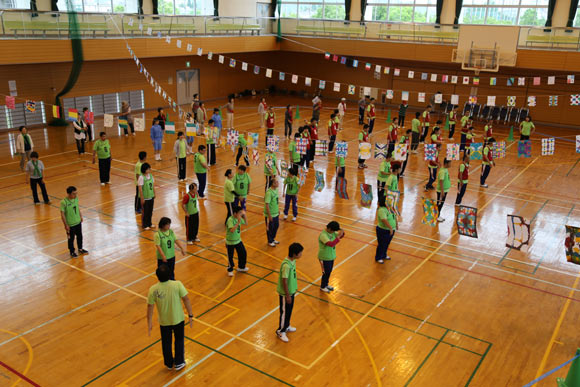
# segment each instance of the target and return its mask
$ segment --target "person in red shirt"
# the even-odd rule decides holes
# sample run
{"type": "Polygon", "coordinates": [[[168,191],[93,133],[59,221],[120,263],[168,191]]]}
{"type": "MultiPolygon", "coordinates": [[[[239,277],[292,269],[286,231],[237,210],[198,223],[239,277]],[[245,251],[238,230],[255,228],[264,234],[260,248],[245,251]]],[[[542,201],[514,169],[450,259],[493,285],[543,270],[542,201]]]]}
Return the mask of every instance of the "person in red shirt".
{"type": "Polygon", "coordinates": [[[334,152],[334,146],[336,139],[337,133],[337,129],[336,114],[332,113],[334,114],[331,114],[330,119],[328,123],[328,133],[330,141],[329,142],[329,146],[328,150],[330,154],[334,152]]]}
{"type": "Polygon", "coordinates": [[[272,107],[269,107],[267,112],[265,115],[267,132],[266,133],[266,145],[267,143],[267,137],[273,135],[274,135],[275,118],[275,114],[272,107]]]}
{"type": "Polygon", "coordinates": [[[182,200],[181,204],[185,214],[186,238],[189,245],[200,241],[198,237],[199,223],[198,198],[197,187],[196,182],[189,185],[189,192],[185,194],[182,200]]]}
{"type": "Polygon", "coordinates": [[[395,144],[397,143],[398,135],[398,127],[399,129],[398,121],[398,117],[394,117],[396,118],[393,118],[392,123],[389,127],[388,130],[388,153],[393,153],[395,148],[395,144]]]}
{"type": "Polygon", "coordinates": [[[315,142],[319,139],[318,134],[318,127],[317,129],[318,122],[316,119],[312,119],[309,126],[307,126],[308,129],[310,133],[310,138],[309,159],[307,164],[307,168],[309,163],[314,161],[315,151],[315,142]]]}
{"type": "Polygon", "coordinates": [[[470,158],[468,154],[464,154],[463,159],[459,166],[458,173],[458,192],[455,203],[456,206],[459,206],[461,203],[467,187],[469,176],[469,164],[470,158]]]}

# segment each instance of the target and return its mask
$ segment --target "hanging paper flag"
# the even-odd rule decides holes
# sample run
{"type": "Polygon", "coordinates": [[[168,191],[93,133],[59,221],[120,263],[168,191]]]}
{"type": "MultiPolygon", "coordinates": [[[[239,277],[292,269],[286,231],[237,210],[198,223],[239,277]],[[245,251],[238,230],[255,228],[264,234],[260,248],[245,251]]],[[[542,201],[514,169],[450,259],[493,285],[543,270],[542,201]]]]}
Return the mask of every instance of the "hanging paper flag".
{"type": "Polygon", "coordinates": [[[192,122],[187,122],[185,123],[186,131],[186,135],[191,137],[196,136],[197,136],[198,129],[196,124],[192,122]]]}
{"type": "Polygon", "coordinates": [[[253,73],[256,75],[258,75],[260,72],[260,67],[256,65],[255,64],[253,73]]]}
{"type": "Polygon", "coordinates": [[[438,94],[435,94],[434,102],[439,104],[442,103],[442,94],[440,93],[436,93],[438,94]]]}
{"type": "Polygon", "coordinates": [[[508,236],[507,240],[506,247],[515,249],[519,250],[525,245],[529,246],[530,232],[530,221],[520,216],[514,215],[507,215],[507,220],[508,236]]]}
{"type": "Polygon", "coordinates": [[[133,26],[134,22],[133,18],[130,18],[128,24],[129,26],[133,26]]]}
{"type": "Polygon", "coordinates": [[[335,62],[339,61],[338,60],[338,55],[333,55],[332,60],[335,62]]]}
{"type": "Polygon", "coordinates": [[[78,113],[77,109],[71,109],[73,108],[69,109],[68,110],[68,118],[66,118],[70,121],[74,121],[78,120],[78,113]]]}
{"type": "Polygon", "coordinates": [[[476,104],[477,102],[477,96],[469,96],[468,103],[471,104],[476,104]]]}
{"type": "Polygon", "coordinates": [[[320,80],[319,83],[319,89],[323,90],[324,88],[325,90],[325,82],[324,80],[320,80]]]}
{"type": "Polygon", "coordinates": [[[340,63],[343,64],[347,63],[346,62],[346,57],[342,56],[344,57],[341,57],[340,63]]]}
{"type": "Polygon", "coordinates": [[[5,99],[5,103],[7,108],[12,110],[15,109],[15,97],[11,96],[6,96],[5,99]]]}
{"type": "Polygon", "coordinates": [[[529,140],[520,141],[518,143],[518,158],[530,158],[531,156],[531,141],[529,140]]]}
{"type": "Polygon", "coordinates": [[[549,96],[549,106],[553,107],[554,106],[558,106],[558,97],[557,95],[555,96],[549,96]]]}
{"type": "Polygon", "coordinates": [[[324,56],[326,60],[329,60],[331,56],[332,55],[328,52],[326,52],[324,56]]]}
{"type": "Polygon", "coordinates": [[[487,105],[490,106],[495,106],[496,98],[496,96],[487,96],[487,105]]]}
{"type": "Polygon", "coordinates": [[[236,64],[236,60],[232,58],[231,60],[230,58],[229,65],[231,68],[235,68],[236,64]]]}
{"type": "Polygon", "coordinates": [[[192,46],[191,44],[187,44],[186,49],[189,53],[190,52],[192,51],[192,46]]]}
{"type": "Polygon", "coordinates": [[[304,138],[298,138],[296,142],[296,150],[299,154],[304,155],[306,154],[308,147],[308,139],[304,138]]]}
{"type": "Polygon", "coordinates": [[[408,101],[409,99],[409,92],[407,91],[402,91],[402,93],[401,100],[404,101],[408,101]]]}
{"type": "Polygon", "coordinates": [[[577,135],[576,138],[576,153],[580,153],[580,135],[577,135]]]}
{"type": "Polygon", "coordinates": [[[369,87],[363,87],[363,93],[365,96],[369,96],[371,92],[371,88],[369,87]]]}
{"type": "Polygon", "coordinates": [[[393,99],[394,95],[394,91],[392,90],[387,90],[386,97],[388,99],[393,99]]]}
{"type": "Polygon", "coordinates": [[[394,70],[394,76],[399,76],[400,74],[400,69],[396,68],[394,70]]]}
{"type": "Polygon", "coordinates": [[[498,159],[507,157],[506,156],[506,142],[504,141],[499,141],[501,142],[497,142],[493,143],[492,150],[492,155],[493,159],[498,159]]]}
{"type": "Polygon", "coordinates": [[[166,121],[165,126],[165,133],[168,134],[175,134],[175,123],[170,121],[166,121]]]}
{"type": "Polygon", "coordinates": [[[575,80],[575,75],[568,75],[567,78],[567,83],[570,84],[574,84],[575,80]]]}
{"type": "Polygon", "coordinates": [[[376,73],[380,73],[381,71],[381,65],[376,65],[375,67],[375,71],[376,73]]]}
{"type": "Polygon", "coordinates": [[[516,96],[508,96],[507,99],[507,106],[514,107],[516,103],[516,96]]]}
{"type": "Polygon", "coordinates": [[[242,62],[242,69],[243,71],[247,71],[248,69],[248,63],[244,62],[242,62]]]}
{"type": "Polygon", "coordinates": [[[375,143],[374,156],[375,159],[386,159],[388,147],[388,144],[384,143],[375,143]]]}
{"type": "Polygon", "coordinates": [[[525,86],[525,77],[518,77],[518,86],[525,86]]]}
{"type": "Polygon", "coordinates": [[[479,77],[474,77],[473,80],[473,85],[479,85],[479,77]]]}
{"type": "Polygon", "coordinates": [[[368,61],[365,65],[365,70],[369,71],[371,68],[371,63],[368,63],[368,61]]]}
{"type": "Polygon", "coordinates": [[[469,83],[469,78],[468,76],[464,76],[463,79],[463,83],[464,85],[468,85],[469,83]]]}
{"type": "Polygon", "coordinates": [[[165,43],[170,43],[171,41],[171,36],[167,35],[165,41],[167,42],[165,43]]]}
{"type": "Polygon", "coordinates": [[[555,83],[555,76],[549,76],[548,79],[547,84],[550,85],[554,85],[555,83]]]}
{"type": "Polygon", "coordinates": [[[446,153],[446,159],[449,160],[453,160],[455,161],[460,160],[460,145],[458,144],[447,144],[446,153]]]}
{"type": "Polygon", "coordinates": [[[26,102],[26,110],[33,113],[36,111],[36,103],[34,101],[28,100],[26,102]]]}
{"type": "Polygon", "coordinates": [[[451,83],[456,84],[457,84],[458,80],[458,76],[454,75],[452,76],[451,77],[451,83]]]}
{"type": "Polygon", "coordinates": [[[176,42],[177,47],[180,48],[181,48],[182,44],[181,40],[177,39],[176,42]]]}
{"type": "Polygon", "coordinates": [[[579,106],[580,104],[580,94],[573,94],[575,95],[570,95],[570,104],[573,106],[579,106]]]}
{"type": "Polygon", "coordinates": [[[333,87],[333,91],[336,92],[340,92],[340,85],[342,84],[335,82],[333,87]]]}
{"type": "Polygon", "coordinates": [[[211,52],[210,51],[207,55],[207,59],[210,60],[212,60],[213,56],[213,53],[211,52]]]}
{"type": "Polygon", "coordinates": [[[383,73],[385,74],[389,74],[390,72],[390,67],[385,66],[383,69],[383,73]]]}
{"type": "Polygon", "coordinates": [[[428,73],[422,73],[421,76],[421,80],[427,80],[428,78],[428,73]]]}
{"type": "Polygon", "coordinates": [[[491,86],[495,86],[497,82],[497,81],[495,77],[491,77],[493,78],[490,78],[490,84],[491,86]]]}
{"type": "Polygon", "coordinates": [[[298,75],[294,74],[293,73],[291,80],[293,84],[297,84],[298,80],[298,75]]]}
{"type": "Polygon", "coordinates": [[[439,75],[435,74],[431,74],[431,76],[430,81],[433,82],[437,82],[437,76],[439,75]]]}
{"type": "Polygon", "coordinates": [[[438,208],[436,200],[423,197],[422,200],[423,208],[423,212],[422,223],[430,226],[434,227],[438,224],[437,220],[439,216],[438,208]]]}
{"type": "Polygon", "coordinates": [[[114,119],[113,115],[109,114],[104,114],[103,120],[104,122],[104,124],[103,124],[105,128],[111,128],[113,125],[114,119]]]}
{"type": "Polygon", "coordinates": [[[306,77],[305,80],[305,86],[311,86],[311,79],[310,77],[306,77]]]}
{"type": "Polygon", "coordinates": [[[423,102],[424,104],[425,100],[425,93],[423,92],[419,92],[418,95],[418,102],[423,102]]]}
{"type": "Polygon", "coordinates": [[[355,89],[356,91],[355,85],[349,85],[348,88],[348,94],[350,95],[354,95],[355,93],[355,89]]]}
{"type": "Polygon", "coordinates": [[[453,94],[452,96],[451,94],[451,104],[454,105],[458,105],[459,103],[459,95],[457,95],[453,94]]]}
{"type": "Polygon", "coordinates": [[[541,143],[542,146],[541,151],[541,155],[544,156],[548,155],[552,155],[554,154],[555,144],[555,138],[542,138],[541,143]]]}
{"type": "Polygon", "coordinates": [[[325,182],[324,173],[321,171],[315,171],[315,186],[314,188],[316,192],[322,192],[325,186],[325,182]]]}
{"type": "Polygon", "coordinates": [[[541,77],[534,77],[533,80],[533,85],[535,85],[536,86],[541,84],[541,77]]]}
{"type": "Polygon", "coordinates": [[[515,82],[515,78],[513,77],[508,77],[507,80],[507,86],[513,86],[515,82]]]}
{"type": "Polygon", "coordinates": [[[225,59],[223,55],[219,55],[218,58],[218,62],[222,64],[224,63],[224,59],[225,59]]]}
{"type": "Polygon", "coordinates": [[[408,155],[408,145],[406,144],[402,144],[398,143],[400,144],[395,144],[394,155],[394,159],[397,161],[405,161],[408,155]]]}
{"type": "Polygon", "coordinates": [[[353,68],[357,68],[358,66],[358,60],[354,59],[353,62],[353,68]]]}
{"type": "Polygon", "coordinates": [[[408,71],[408,77],[409,79],[413,79],[414,77],[414,71],[408,71]]]}
{"type": "Polygon", "coordinates": [[[535,107],[536,105],[536,96],[528,96],[528,106],[531,107],[535,107]]]}
{"type": "Polygon", "coordinates": [[[266,69],[266,74],[264,75],[268,78],[272,78],[272,69],[266,69]]]}
{"type": "Polygon", "coordinates": [[[52,109],[53,114],[52,112],[54,118],[60,118],[60,108],[58,106],[54,105],[53,104],[52,109]]]}
{"type": "Polygon", "coordinates": [[[285,79],[285,74],[284,72],[280,72],[279,75],[279,80],[284,81],[285,79]]]}
{"type": "Polygon", "coordinates": [[[449,77],[448,75],[442,75],[442,83],[448,83],[449,77]]]}

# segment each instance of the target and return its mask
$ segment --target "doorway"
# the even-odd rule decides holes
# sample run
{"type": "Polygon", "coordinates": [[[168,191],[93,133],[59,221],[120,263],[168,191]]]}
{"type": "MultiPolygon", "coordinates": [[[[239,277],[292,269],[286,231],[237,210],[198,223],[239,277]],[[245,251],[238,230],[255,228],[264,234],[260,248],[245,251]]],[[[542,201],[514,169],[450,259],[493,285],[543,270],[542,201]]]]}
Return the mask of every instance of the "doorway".
{"type": "Polygon", "coordinates": [[[194,94],[199,94],[199,69],[190,69],[186,70],[181,70],[177,71],[176,77],[177,83],[177,101],[178,105],[187,105],[191,104],[194,94]]]}

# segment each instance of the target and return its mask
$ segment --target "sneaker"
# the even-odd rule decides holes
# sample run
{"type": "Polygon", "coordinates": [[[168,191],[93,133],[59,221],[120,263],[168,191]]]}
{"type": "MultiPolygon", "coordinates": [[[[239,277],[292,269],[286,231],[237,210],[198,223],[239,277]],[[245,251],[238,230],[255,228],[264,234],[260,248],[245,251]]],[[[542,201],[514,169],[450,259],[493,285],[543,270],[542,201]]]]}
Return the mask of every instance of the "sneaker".
{"type": "Polygon", "coordinates": [[[296,221],[296,219],[298,218],[294,217],[293,216],[292,221],[296,221]]]}
{"type": "Polygon", "coordinates": [[[285,214],[283,219],[286,220],[288,218],[287,214],[286,216],[285,214]]]}
{"type": "Polygon", "coordinates": [[[50,202],[52,201],[45,201],[44,204],[48,204],[47,205],[52,203],[50,202]]]}
{"type": "Polygon", "coordinates": [[[161,142],[164,144],[167,142],[164,140],[161,142]]]}
{"type": "Polygon", "coordinates": [[[150,227],[145,227],[144,230],[149,230],[152,228],[150,227]]]}
{"type": "Polygon", "coordinates": [[[335,290],[333,289],[335,288],[329,285],[327,285],[327,288],[331,291],[335,290]]]}
{"type": "Polygon", "coordinates": [[[136,133],[134,132],[131,134],[134,136],[136,136],[136,133]]]}
{"type": "Polygon", "coordinates": [[[173,367],[169,367],[167,366],[165,367],[169,370],[173,370],[173,367]]]}
{"type": "Polygon", "coordinates": [[[88,254],[89,252],[87,250],[83,249],[79,249],[78,252],[81,254],[88,254]]]}
{"type": "Polygon", "coordinates": [[[331,290],[327,288],[329,287],[322,288],[321,286],[320,290],[326,293],[330,293],[331,291],[331,290]]]}
{"type": "Polygon", "coordinates": [[[240,272],[248,272],[249,270],[249,268],[247,267],[243,268],[237,268],[237,271],[240,272]]]}
{"type": "Polygon", "coordinates": [[[368,168],[368,165],[364,164],[363,163],[363,168],[368,168]]]}
{"type": "Polygon", "coordinates": [[[459,207],[461,204],[459,203],[455,203],[455,206],[459,207]]]}
{"type": "Polygon", "coordinates": [[[479,186],[483,188],[488,188],[488,185],[487,184],[483,184],[479,186]]]}
{"type": "Polygon", "coordinates": [[[227,275],[230,277],[233,277],[234,276],[234,272],[232,271],[228,271],[227,275]]]}
{"type": "Polygon", "coordinates": [[[440,217],[436,220],[439,222],[443,222],[446,220],[444,218],[440,217]]]}
{"type": "Polygon", "coordinates": [[[35,205],[39,205],[42,203],[38,202],[34,202],[35,205]]]}
{"type": "Polygon", "coordinates": [[[285,332],[280,332],[278,329],[276,332],[277,337],[282,341],[287,343],[289,340],[285,332]]]}
{"type": "Polygon", "coordinates": [[[142,212],[140,209],[139,211],[135,211],[135,214],[141,214],[142,212]]]}
{"type": "Polygon", "coordinates": [[[182,363],[177,365],[176,365],[174,369],[176,370],[174,371],[178,371],[182,369],[186,366],[186,363],[182,363]]]}
{"type": "Polygon", "coordinates": [[[297,331],[297,328],[296,328],[292,326],[288,326],[286,330],[286,333],[292,333],[297,331]]]}
{"type": "Polygon", "coordinates": [[[111,184],[110,181],[108,181],[104,184],[110,185],[111,184]]]}
{"type": "Polygon", "coordinates": [[[151,225],[150,228],[153,229],[157,227],[155,225],[151,225]]]}
{"type": "Polygon", "coordinates": [[[76,258],[79,256],[75,253],[77,252],[74,252],[74,251],[70,253],[70,255],[72,258],[76,258]]]}
{"type": "Polygon", "coordinates": [[[189,245],[193,245],[193,241],[187,241],[188,246],[189,245]]]}
{"type": "Polygon", "coordinates": [[[381,260],[377,260],[376,262],[382,264],[384,263],[384,260],[380,259],[381,260]]]}
{"type": "Polygon", "coordinates": [[[386,259],[387,260],[391,260],[391,257],[387,256],[386,259]]]}
{"type": "Polygon", "coordinates": [[[101,183],[101,186],[105,186],[105,183],[101,183]]]}
{"type": "Polygon", "coordinates": [[[276,244],[274,242],[271,242],[267,244],[272,247],[276,247],[276,244]]]}
{"type": "Polygon", "coordinates": [[[199,238],[195,238],[194,242],[195,241],[196,242],[200,242],[200,239],[199,238]]]}
{"type": "Polygon", "coordinates": [[[277,245],[278,244],[281,242],[274,240],[273,243],[277,245]]]}

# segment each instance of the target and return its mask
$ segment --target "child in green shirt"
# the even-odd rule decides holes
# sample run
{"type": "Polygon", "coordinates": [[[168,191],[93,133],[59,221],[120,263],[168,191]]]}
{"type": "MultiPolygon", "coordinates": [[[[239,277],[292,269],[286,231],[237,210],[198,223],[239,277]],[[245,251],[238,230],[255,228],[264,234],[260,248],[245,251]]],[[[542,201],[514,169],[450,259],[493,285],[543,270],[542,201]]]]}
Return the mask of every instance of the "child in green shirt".
{"type": "Polygon", "coordinates": [[[300,258],[304,249],[302,245],[298,243],[292,243],[289,247],[288,257],[283,260],[279,272],[277,290],[279,296],[280,312],[279,325],[276,331],[278,338],[284,342],[290,342],[286,333],[295,332],[297,328],[290,326],[290,321],[293,309],[295,294],[297,290],[296,260],[300,258]]]}
{"type": "Polygon", "coordinates": [[[335,289],[329,285],[329,281],[336,257],[335,247],[345,235],[344,231],[340,229],[339,223],[335,221],[332,221],[326,225],[326,229],[321,232],[318,239],[319,247],[318,258],[320,262],[322,270],[322,274],[320,290],[326,293],[329,293],[335,289]]]}
{"type": "Polygon", "coordinates": [[[419,118],[421,114],[420,112],[416,112],[415,114],[415,118],[411,121],[412,126],[411,130],[412,136],[411,147],[410,152],[415,154],[418,152],[417,149],[419,144],[420,136],[420,127],[421,123],[419,119],[419,118]]]}
{"type": "Polygon", "coordinates": [[[275,153],[268,151],[265,156],[264,169],[264,173],[266,180],[266,186],[265,184],[266,190],[270,186],[272,182],[276,177],[279,172],[277,164],[277,157],[275,153]]]}
{"type": "Polygon", "coordinates": [[[226,222],[226,245],[229,265],[227,269],[228,275],[230,277],[234,275],[233,271],[235,266],[233,258],[234,256],[234,251],[238,254],[238,272],[246,272],[250,270],[246,265],[247,253],[242,241],[241,240],[241,225],[247,224],[245,210],[235,205],[232,210],[233,212],[226,222]]]}
{"type": "Polygon", "coordinates": [[[154,227],[152,223],[152,211],[153,213],[155,195],[154,190],[154,179],[151,173],[151,167],[147,162],[141,165],[141,176],[139,176],[138,181],[139,196],[141,201],[142,211],[142,225],[143,229],[148,230],[154,227]]]}
{"type": "Polygon", "coordinates": [[[186,139],[184,133],[180,131],[177,136],[178,137],[174,145],[174,150],[175,156],[177,160],[178,170],[178,179],[181,183],[181,181],[185,181],[186,175],[186,170],[187,144],[186,139]]]}
{"type": "Polygon", "coordinates": [[[95,164],[96,158],[98,156],[99,164],[99,170],[100,182],[103,187],[106,184],[110,184],[110,175],[111,163],[112,157],[110,144],[107,138],[106,132],[100,132],[99,139],[94,143],[93,150],[93,156],[92,163],[95,164]]]}
{"type": "Polygon", "coordinates": [[[280,243],[275,239],[279,225],[279,207],[278,200],[279,202],[278,191],[278,180],[274,178],[271,182],[270,188],[266,191],[264,201],[264,211],[265,221],[267,228],[267,237],[269,246],[274,247],[280,243]]]}
{"type": "Polygon", "coordinates": [[[289,154],[291,162],[293,167],[298,167],[300,166],[301,158],[299,153],[296,148],[296,139],[301,138],[301,136],[299,132],[295,133],[294,138],[289,144],[289,154]]]}
{"type": "Polygon", "coordinates": [[[439,216],[437,220],[438,222],[442,222],[446,220],[441,216],[441,211],[447,196],[449,190],[451,185],[448,168],[450,167],[451,161],[445,158],[443,162],[443,167],[438,171],[437,180],[437,184],[436,188],[437,192],[437,198],[438,210],[439,216]]]}
{"type": "Polygon", "coordinates": [[[238,139],[238,146],[237,144],[238,149],[236,157],[236,164],[235,162],[236,168],[239,164],[239,160],[242,156],[243,154],[244,158],[244,162],[246,163],[246,167],[250,165],[248,155],[247,141],[244,136],[244,134],[239,134],[238,139]]]}
{"type": "Polygon", "coordinates": [[[191,183],[189,186],[189,192],[186,194],[184,196],[181,203],[183,209],[185,213],[185,222],[186,228],[187,244],[193,244],[195,240],[195,242],[200,242],[200,239],[198,238],[199,222],[198,196],[197,191],[197,184],[191,183]]]}
{"type": "Polygon", "coordinates": [[[300,188],[297,177],[298,171],[296,167],[293,167],[288,170],[288,175],[284,181],[285,200],[284,215],[284,220],[286,220],[288,216],[289,211],[290,203],[292,203],[293,221],[297,221],[296,220],[298,214],[297,201],[297,194],[300,188]]]}
{"type": "Polygon", "coordinates": [[[77,190],[73,185],[66,188],[67,196],[60,202],[61,219],[64,225],[68,241],[68,246],[71,258],[77,258],[78,256],[74,248],[74,239],[77,238],[78,254],[88,254],[87,250],[83,249],[82,225],[83,219],[78,201],[77,190]]]}
{"type": "Polygon", "coordinates": [[[199,198],[205,199],[205,189],[206,185],[208,164],[204,155],[206,149],[206,145],[198,145],[198,151],[194,155],[194,170],[196,174],[198,180],[199,186],[198,188],[199,198]]]}

